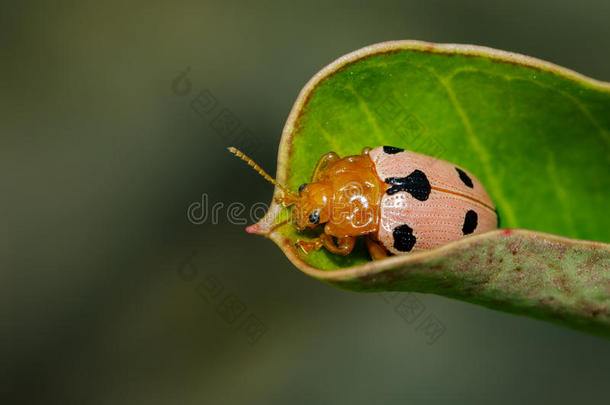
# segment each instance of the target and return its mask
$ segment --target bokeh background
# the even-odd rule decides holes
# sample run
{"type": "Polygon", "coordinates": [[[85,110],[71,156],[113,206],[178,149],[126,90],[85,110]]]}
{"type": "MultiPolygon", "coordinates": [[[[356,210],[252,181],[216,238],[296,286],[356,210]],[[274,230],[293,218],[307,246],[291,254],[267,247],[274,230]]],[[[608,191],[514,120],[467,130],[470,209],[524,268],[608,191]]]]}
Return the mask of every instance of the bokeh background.
{"type": "Polygon", "coordinates": [[[610,2],[603,0],[516,0],[305,2],[204,1],[46,1],[3,2],[0,8],[0,171],[2,190],[0,201],[0,291],[2,403],[125,404],[509,403],[518,402],[590,403],[608,399],[610,344],[599,338],[538,321],[497,312],[437,296],[416,294],[410,297],[445,326],[445,333],[433,343],[379,294],[358,294],[335,289],[299,273],[272,242],[249,234],[228,220],[226,207],[234,201],[249,207],[258,202],[269,203],[272,187],[224,150],[228,145],[245,143],[244,138],[219,134],[211,123],[224,108],[256,142],[243,147],[272,174],[282,127],[298,91],[313,74],[339,56],[368,44],[397,39],[480,44],[543,58],[601,80],[610,80],[610,2]],[[189,223],[186,209],[206,194],[209,206],[223,203],[217,222],[189,223]],[[190,101],[201,92],[217,101],[213,112],[194,111],[190,101]],[[188,68],[188,86],[176,92],[171,83],[188,68]]]}

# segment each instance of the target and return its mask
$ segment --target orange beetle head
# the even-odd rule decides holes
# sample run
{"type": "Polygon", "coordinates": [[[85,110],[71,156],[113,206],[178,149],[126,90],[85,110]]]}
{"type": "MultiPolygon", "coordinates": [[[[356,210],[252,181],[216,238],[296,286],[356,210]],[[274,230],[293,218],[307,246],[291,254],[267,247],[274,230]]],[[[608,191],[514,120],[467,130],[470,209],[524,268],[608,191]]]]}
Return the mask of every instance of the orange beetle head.
{"type": "Polygon", "coordinates": [[[297,229],[302,230],[308,228],[315,228],[317,225],[325,223],[331,220],[331,203],[333,191],[331,184],[326,182],[303,183],[299,188],[298,196],[293,207],[292,211],[297,229]]]}

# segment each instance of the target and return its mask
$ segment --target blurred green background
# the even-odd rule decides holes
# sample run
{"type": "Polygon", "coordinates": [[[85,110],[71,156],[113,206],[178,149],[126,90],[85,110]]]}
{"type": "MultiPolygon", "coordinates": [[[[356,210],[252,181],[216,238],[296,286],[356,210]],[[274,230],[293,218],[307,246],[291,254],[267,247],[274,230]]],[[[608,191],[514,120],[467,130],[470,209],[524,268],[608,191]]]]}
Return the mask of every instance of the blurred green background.
{"type": "Polygon", "coordinates": [[[275,157],[282,127],[299,90],[320,68],[345,53],[376,42],[399,39],[479,44],[540,57],[601,80],[610,80],[610,3],[606,1],[432,1],[286,2],[275,1],[75,2],[3,2],[0,11],[1,217],[0,269],[2,335],[1,353],[3,403],[198,404],[433,403],[593,402],[607,400],[610,344],[598,338],[534,320],[496,312],[441,297],[416,294],[409,299],[442,324],[446,332],[431,345],[423,331],[378,294],[365,295],[336,290],[297,271],[271,241],[244,233],[244,226],[229,223],[226,207],[231,203],[269,203],[272,187],[224,150],[229,145],[243,146],[269,173],[275,173],[275,157]],[[208,195],[208,206],[223,203],[217,223],[192,224],[187,218],[187,207],[208,195]],[[214,129],[214,118],[225,109],[240,122],[236,134],[214,129]],[[213,112],[195,112],[190,101],[202,91],[207,100],[216,100],[213,112]],[[188,68],[189,87],[173,88],[174,79],[188,68]],[[247,128],[248,138],[237,136],[247,128]]]}

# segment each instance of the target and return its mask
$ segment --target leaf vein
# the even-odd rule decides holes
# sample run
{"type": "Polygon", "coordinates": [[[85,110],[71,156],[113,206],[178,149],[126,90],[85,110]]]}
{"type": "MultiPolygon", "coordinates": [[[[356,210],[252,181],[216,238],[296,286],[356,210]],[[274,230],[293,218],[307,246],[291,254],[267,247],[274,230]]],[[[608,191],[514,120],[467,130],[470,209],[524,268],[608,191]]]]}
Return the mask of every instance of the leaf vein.
{"type": "Polygon", "coordinates": [[[378,145],[380,146],[384,144],[381,128],[379,126],[376,119],[368,107],[366,102],[356,91],[350,84],[346,88],[356,99],[358,103],[359,108],[365,115],[369,124],[372,128],[378,141],[378,145]]]}
{"type": "Polygon", "coordinates": [[[427,67],[427,70],[434,75],[441,84],[447,93],[452,104],[456,110],[460,118],[468,136],[468,140],[480,159],[485,175],[488,180],[488,186],[492,191],[496,205],[500,206],[509,227],[516,227],[518,223],[514,212],[511,205],[507,201],[490,164],[490,159],[488,151],[475,134],[470,121],[465,111],[461,105],[449,81],[438,74],[435,69],[427,67]]]}

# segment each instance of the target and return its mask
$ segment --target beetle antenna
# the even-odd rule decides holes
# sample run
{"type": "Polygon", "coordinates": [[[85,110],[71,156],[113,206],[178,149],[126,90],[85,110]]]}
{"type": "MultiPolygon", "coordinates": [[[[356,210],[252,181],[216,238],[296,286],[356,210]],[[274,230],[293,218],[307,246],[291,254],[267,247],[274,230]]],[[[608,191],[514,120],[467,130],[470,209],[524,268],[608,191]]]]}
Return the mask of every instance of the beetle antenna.
{"type": "Polygon", "coordinates": [[[281,185],[267,173],[257,164],[250,158],[242,152],[236,148],[231,146],[227,148],[229,151],[244,161],[263,177],[270,182],[279,188],[285,194],[293,198],[296,197],[288,191],[285,187],[281,185]]]}

